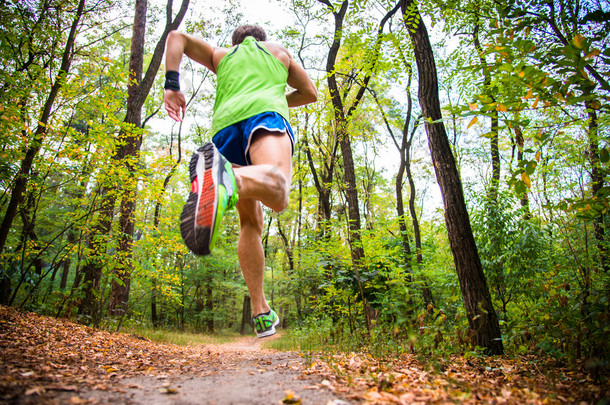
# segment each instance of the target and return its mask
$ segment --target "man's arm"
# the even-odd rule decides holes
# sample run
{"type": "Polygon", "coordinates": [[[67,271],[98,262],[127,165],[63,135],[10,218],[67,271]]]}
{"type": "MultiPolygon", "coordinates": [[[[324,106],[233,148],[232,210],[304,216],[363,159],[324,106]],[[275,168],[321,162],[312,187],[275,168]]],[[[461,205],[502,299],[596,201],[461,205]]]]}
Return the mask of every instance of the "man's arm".
{"type": "Polygon", "coordinates": [[[295,107],[305,105],[317,101],[317,90],[314,84],[305,71],[302,66],[301,66],[289,56],[290,58],[290,64],[288,69],[289,75],[287,80],[287,84],[294,89],[294,90],[286,94],[286,97],[289,107],[295,107]]]}
{"type": "MultiPolygon", "coordinates": [[[[168,36],[166,44],[166,62],[165,64],[166,72],[173,71],[179,72],[180,63],[183,55],[185,54],[191,59],[205,66],[215,73],[216,70],[213,62],[214,48],[204,41],[183,33],[176,31],[171,31],[168,36]]],[[[186,104],[185,98],[182,92],[178,90],[166,90],[164,96],[165,107],[170,117],[177,121],[181,122],[185,112],[186,104]]]]}
{"type": "Polygon", "coordinates": [[[216,69],[213,62],[213,57],[215,48],[206,42],[202,40],[186,34],[176,31],[171,31],[168,36],[166,44],[166,71],[178,71],[183,53],[191,59],[205,66],[215,73],[216,69]]]}

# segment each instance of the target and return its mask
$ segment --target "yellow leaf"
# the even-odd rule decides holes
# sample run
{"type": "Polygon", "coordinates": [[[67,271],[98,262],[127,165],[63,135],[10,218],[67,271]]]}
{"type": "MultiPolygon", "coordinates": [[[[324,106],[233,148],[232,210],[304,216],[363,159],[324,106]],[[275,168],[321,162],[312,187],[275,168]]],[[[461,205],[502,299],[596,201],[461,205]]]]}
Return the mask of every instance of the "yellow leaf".
{"type": "Polygon", "coordinates": [[[534,97],[533,94],[532,90],[530,89],[529,89],[525,97],[524,98],[526,99],[530,99],[534,97]]]}
{"type": "Polygon", "coordinates": [[[525,72],[524,71],[520,71],[518,74],[519,77],[522,78],[525,76],[525,72]]]}
{"type": "Polygon", "coordinates": [[[467,128],[469,128],[478,122],[478,117],[475,116],[470,122],[471,123],[469,123],[467,128]]]}
{"type": "Polygon", "coordinates": [[[299,405],[302,403],[301,399],[297,396],[295,392],[290,390],[285,390],[286,396],[281,403],[286,404],[295,404],[299,405]]]}
{"type": "Polygon", "coordinates": [[[537,107],[539,100],[539,96],[540,95],[536,96],[536,98],[532,106],[533,109],[537,108],[537,107]]]}
{"type": "Polygon", "coordinates": [[[585,57],[586,59],[594,57],[600,54],[602,52],[599,49],[595,48],[589,52],[585,57]]]}
{"type": "Polygon", "coordinates": [[[500,112],[507,112],[507,107],[504,105],[500,103],[496,106],[496,110],[500,112]]]}
{"type": "Polygon", "coordinates": [[[582,44],[585,38],[582,35],[578,34],[573,38],[572,43],[578,48],[582,48],[582,44]]]}
{"type": "Polygon", "coordinates": [[[539,150],[536,154],[536,160],[539,162],[541,158],[541,153],[539,150]]]}
{"type": "Polygon", "coordinates": [[[580,69],[580,73],[585,79],[589,80],[589,75],[584,69],[580,69]]]}
{"type": "Polygon", "coordinates": [[[531,189],[531,181],[527,173],[526,172],[522,172],[521,175],[522,180],[528,188],[529,189],[531,189]]]}

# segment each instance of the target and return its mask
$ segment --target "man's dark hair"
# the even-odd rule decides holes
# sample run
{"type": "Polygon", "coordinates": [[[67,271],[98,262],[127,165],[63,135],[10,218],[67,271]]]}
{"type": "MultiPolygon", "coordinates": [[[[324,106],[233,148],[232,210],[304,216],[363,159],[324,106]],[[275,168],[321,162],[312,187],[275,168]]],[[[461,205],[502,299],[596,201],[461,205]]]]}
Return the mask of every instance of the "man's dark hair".
{"type": "Polygon", "coordinates": [[[232,36],[232,42],[233,46],[241,44],[246,37],[250,36],[254,37],[258,41],[266,41],[267,37],[265,32],[260,26],[254,25],[242,25],[235,29],[232,36]]]}

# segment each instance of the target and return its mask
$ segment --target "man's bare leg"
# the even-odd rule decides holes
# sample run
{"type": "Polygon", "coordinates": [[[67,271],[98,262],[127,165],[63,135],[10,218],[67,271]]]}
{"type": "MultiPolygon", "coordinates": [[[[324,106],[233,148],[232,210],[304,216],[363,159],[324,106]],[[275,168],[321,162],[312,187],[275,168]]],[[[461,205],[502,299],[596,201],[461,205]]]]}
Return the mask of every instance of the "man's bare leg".
{"type": "Polygon", "coordinates": [[[292,144],[288,134],[260,131],[254,137],[250,149],[251,166],[234,168],[239,194],[239,200],[236,206],[240,217],[240,235],[238,245],[238,256],[243,275],[250,293],[253,315],[264,313],[270,310],[265,297],[263,287],[263,281],[265,266],[264,253],[262,245],[263,217],[261,203],[278,212],[286,208],[288,201],[288,196],[292,171],[291,163],[292,157],[292,144]]]}
{"type": "Polygon", "coordinates": [[[263,247],[261,240],[263,225],[263,215],[261,206],[259,201],[251,199],[246,200],[240,199],[236,205],[240,218],[240,232],[237,251],[241,269],[249,291],[252,305],[253,316],[269,311],[263,288],[263,280],[265,264],[263,247]]]}

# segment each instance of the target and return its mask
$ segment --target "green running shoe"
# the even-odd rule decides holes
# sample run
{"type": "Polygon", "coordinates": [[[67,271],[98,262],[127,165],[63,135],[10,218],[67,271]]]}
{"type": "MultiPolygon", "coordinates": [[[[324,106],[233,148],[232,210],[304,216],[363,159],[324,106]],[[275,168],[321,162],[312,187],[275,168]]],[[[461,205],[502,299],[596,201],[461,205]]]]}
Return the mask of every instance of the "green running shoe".
{"type": "Polygon", "coordinates": [[[275,326],[279,325],[279,318],[277,314],[271,309],[268,313],[264,314],[260,314],[254,317],[253,320],[258,338],[263,338],[272,335],[276,333],[275,326]]]}
{"type": "Polygon", "coordinates": [[[181,214],[181,233],[187,247],[194,253],[198,255],[208,255],[215,244],[216,240],[225,211],[234,207],[238,199],[237,186],[231,163],[224,158],[212,143],[208,142],[197,150],[192,156],[190,163],[191,192],[181,214]]]}

